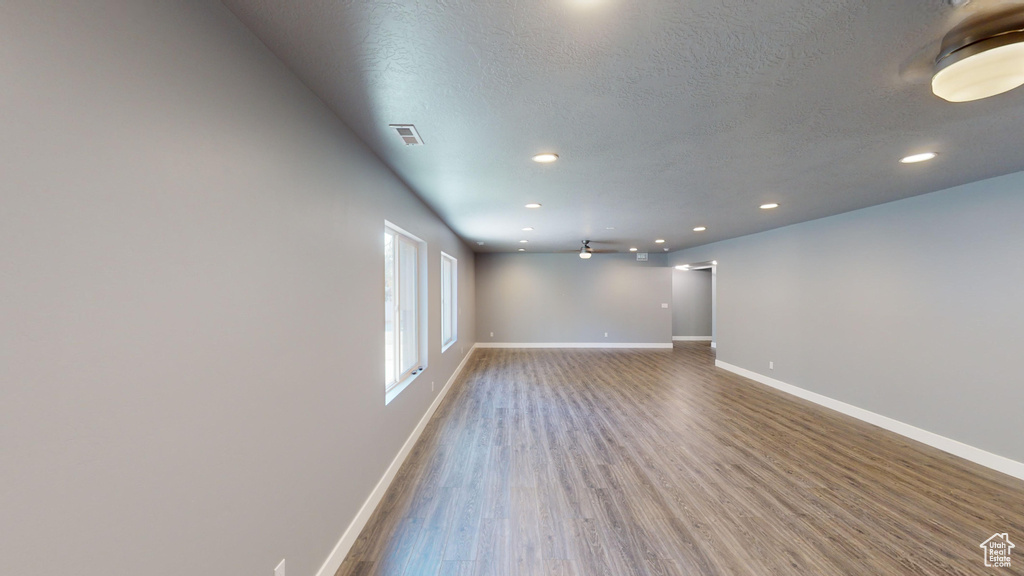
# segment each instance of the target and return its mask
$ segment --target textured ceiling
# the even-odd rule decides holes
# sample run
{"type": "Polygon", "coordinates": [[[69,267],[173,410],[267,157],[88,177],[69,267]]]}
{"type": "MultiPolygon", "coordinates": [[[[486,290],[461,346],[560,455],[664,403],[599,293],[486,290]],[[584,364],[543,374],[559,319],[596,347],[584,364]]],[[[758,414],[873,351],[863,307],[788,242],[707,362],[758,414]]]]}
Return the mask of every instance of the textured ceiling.
{"type": "Polygon", "coordinates": [[[227,5],[459,234],[479,251],[551,251],[577,248],[584,237],[594,240],[596,248],[662,251],[652,240],[663,237],[674,250],[830,215],[1024,169],[1024,88],[975,103],[949,104],[930,94],[928,68],[944,32],[969,14],[1012,3],[980,0],[956,9],[943,0],[492,0],[363,0],[223,0],[227,5]],[[390,123],[415,123],[426,145],[407,148],[388,127],[390,123]],[[900,165],[898,158],[927,149],[941,153],[937,160],[919,165],[900,165]],[[553,165],[535,164],[529,157],[541,151],[556,151],[562,158],[553,165]],[[757,209],[768,200],[783,204],[774,212],[757,209]],[[526,202],[542,202],[541,210],[525,210],[526,202]]]}

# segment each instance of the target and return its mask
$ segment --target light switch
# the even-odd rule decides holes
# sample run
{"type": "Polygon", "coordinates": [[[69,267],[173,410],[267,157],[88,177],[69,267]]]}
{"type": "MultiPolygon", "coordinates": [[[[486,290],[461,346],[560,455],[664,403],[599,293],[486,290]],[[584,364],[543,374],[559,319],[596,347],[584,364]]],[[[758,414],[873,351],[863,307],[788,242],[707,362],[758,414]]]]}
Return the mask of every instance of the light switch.
{"type": "Polygon", "coordinates": [[[669,308],[669,304],[667,303],[662,303],[661,306],[664,310],[665,309],[669,308]]]}

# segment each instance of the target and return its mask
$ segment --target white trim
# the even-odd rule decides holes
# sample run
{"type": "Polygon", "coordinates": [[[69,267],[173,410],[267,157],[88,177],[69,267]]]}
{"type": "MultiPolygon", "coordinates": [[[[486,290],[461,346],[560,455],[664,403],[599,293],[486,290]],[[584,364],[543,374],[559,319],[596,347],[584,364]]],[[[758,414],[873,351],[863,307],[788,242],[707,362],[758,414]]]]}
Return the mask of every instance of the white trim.
{"type": "Polygon", "coordinates": [[[674,341],[706,341],[710,342],[712,340],[712,336],[673,336],[672,339],[674,341]]]}
{"type": "MultiPolygon", "coordinates": [[[[415,246],[416,254],[416,291],[415,296],[417,312],[415,330],[417,334],[417,358],[410,369],[397,376],[399,380],[393,386],[385,379],[385,405],[389,404],[420,374],[429,366],[429,337],[428,333],[429,315],[429,259],[427,242],[385,219],[385,234],[389,229],[395,237],[394,252],[394,262],[395,292],[394,305],[398,308],[394,310],[397,345],[395,350],[396,372],[401,371],[401,358],[402,343],[399,334],[401,326],[400,298],[401,273],[402,269],[400,257],[403,240],[415,246]]],[[[384,278],[387,274],[386,265],[384,267],[384,278]]]]}
{"type": "Polygon", "coordinates": [[[334,576],[375,509],[382,499],[401,466],[413,448],[441,402],[477,347],[475,344],[460,363],[410,435],[356,515],[347,528],[317,573],[317,576],[334,576]]]}
{"type": "Polygon", "coordinates": [[[783,382],[740,367],[716,360],[716,366],[760,383],[850,416],[962,458],[1020,479],[1024,479],[1024,464],[963,443],[869,411],[783,382]]]}
{"type": "Polygon", "coordinates": [[[403,380],[391,388],[386,390],[385,401],[385,405],[388,405],[417,378],[424,372],[425,368],[422,370],[418,370],[413,372],[403,380]]]}
{"type": "Polygon", "coordinates": [[[713,339],[711,343],[711,348],[717,349],[717,344],[713,339]]]}
{"type": "Polygon", "coordinates": [[[441,333],[441,350],[442,354],[458,341],[458,312],[460,308],[458,301],[458,259],[448,254],[442,250],[440,253],[441,258],[440,267],[440,293],[442,300],[441,306],[442,316],[439,326],[441,333]],[[451,280],[451,284],[450,288],[452,292],[449,304],[451,308],[449,312],[451,316],[451,339],[446,343],[444,340],[444,310],[445,306],[444,299],[444,264],[445,260],[450,261],[451,280]]]}
{"type": "Polygon", "coordinates": [[[475,347],[482,348],[607,348],[623,349],[628,348],[657,349],[672,349],[672,343],[605,343],[597,342],[583,343],[579,342],[573,343],[569,342],[563,343],[515,343],[491,342],[489,343],[477,343],[475,347]]]}
{"type": "Polygon", "coordinates": [[[426,244],[426,242],[417,236],[400,227],[385,219],[384,222],[386,227],[388,227],[401,234],[406,236],[415,241],[419,243],[426,244]]]}

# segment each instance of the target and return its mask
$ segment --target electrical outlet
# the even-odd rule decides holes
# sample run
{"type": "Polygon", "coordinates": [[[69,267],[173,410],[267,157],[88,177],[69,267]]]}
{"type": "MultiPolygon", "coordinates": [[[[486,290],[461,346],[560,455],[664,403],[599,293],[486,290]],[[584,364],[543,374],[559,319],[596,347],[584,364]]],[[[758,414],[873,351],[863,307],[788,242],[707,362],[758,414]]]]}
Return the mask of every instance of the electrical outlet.
{"type": "Polygon", "coordinates": [[[771,361],[769,363],[769,368],[770,370],[774,370],[774,363],[775,362],[771,361]]]}
{"type": "Polygon", "coordinates": [[[274,571],[274,576],[285,576],[285,568],[286,562],[283,558],[274,571]]]}
{"type": "Polygon", "coordinates": [[[669,304],[667,303],[662,303],[661,306],[661,308],[665,309],[669,308],[669,304]]]}
{"type": "Polygon", "coordinates": [[[608,336],[608,332],[605,332],[604,335],[605,338],[609,337],[608,336]]]}
{"type": "Polygon", "coordinates": [[[494,338],[492,337],[494,337],[494,333],[492,332],[490,332],[490,337],[494,338]]]}

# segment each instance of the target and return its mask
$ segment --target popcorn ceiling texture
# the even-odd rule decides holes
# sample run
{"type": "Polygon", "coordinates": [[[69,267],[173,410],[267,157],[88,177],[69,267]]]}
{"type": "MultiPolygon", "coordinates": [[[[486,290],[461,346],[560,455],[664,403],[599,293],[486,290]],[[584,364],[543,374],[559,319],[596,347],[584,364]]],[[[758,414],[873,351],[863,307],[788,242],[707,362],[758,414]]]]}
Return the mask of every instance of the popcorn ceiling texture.
{"type": "Polygon", "coordinates": [[[665,236],[671,251],[933,191],[1024,168],[1018,137],[1024,125],[1024,90],[966,105],[947,104],[930,94],[928,70],[942,35],[960,19],[994,4],[980,0],[956,9],[943,0],[864,1],[860,0],[670,0],[446,1],[224,0],[226,5],[466,240],[486,242],[481,251],[515,251],[524,226],[534,226],[529,251],[569,250],[587,236],[604,248],[623,250],[631,246],[660,251],[650,242],[665,236]],[[427,145],[408,149],[387,128],[388,123],[415,123],[427,145]],[[940,158],[925,166],[899,166],[899,157],[924,150],[939,150],[940,158]],[[535,165],[528,157],[546,149],[559,152],[562,160],[552,166],[535,165]],[[779,201],[784,208],[769,214],[755,209],[764,201],[779,201]],[[544,203],[544,210],[526,213],[521,205],[531,200],[544,203]],[[708,225],[708,233],[692,234],[695,225],[708,225]]]}

